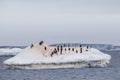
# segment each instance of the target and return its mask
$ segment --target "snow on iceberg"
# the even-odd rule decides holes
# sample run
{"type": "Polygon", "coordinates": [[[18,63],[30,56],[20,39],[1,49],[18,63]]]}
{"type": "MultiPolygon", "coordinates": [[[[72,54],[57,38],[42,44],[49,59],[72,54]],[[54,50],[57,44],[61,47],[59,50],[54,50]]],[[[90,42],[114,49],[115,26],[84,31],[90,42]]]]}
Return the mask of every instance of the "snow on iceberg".
{"type": "Polygon", "coordinates": [[[111,57],[110,55],[106,54],[103,53],[98,50],[93,48],[83,47],[68,47],[56,46],[58,47],[49,46],[45,44],[42,44],[38,43],[40,44],[35,44],[28,47],[19,54],[14,57],[11,58],[5,61],[4,62],[5,66],[6,64],[6,68],[16,69],[14,68],[21,69],[40,69],[57,68],[73,68],[90,67],[105,67],[109,64],[111,57]]]}
{"type": "Polygon", "coordinates": [[[12,55],[16,55],[22,51],[24,49],[18,48],[0,48],[0,56],[5,56],[9,55],[7,56],[12,55]]]}

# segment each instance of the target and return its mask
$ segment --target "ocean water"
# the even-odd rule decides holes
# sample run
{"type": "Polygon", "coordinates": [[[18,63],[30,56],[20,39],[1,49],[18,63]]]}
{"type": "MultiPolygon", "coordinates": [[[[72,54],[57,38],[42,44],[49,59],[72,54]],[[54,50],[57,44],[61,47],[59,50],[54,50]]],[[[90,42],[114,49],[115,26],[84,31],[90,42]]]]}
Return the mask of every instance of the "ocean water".
{"type": "MultiPolygon", "coordinates": [[[[105,51],[103,50],[102,52],[109,54],[112,56],[111,63],[107,66],[109,67],[103,68],[83,68],[75,69],[77,68],[73,69],[75,68],[69,69],[52,69],[36,70],[9,70],[5,69],[5,64],[4,66],[3,61],[13,56],[0,56],[0,80],[120,80],[120,51],[105,51]]],[[[23,49],[26,47],[22,48],[23,49]]]]}

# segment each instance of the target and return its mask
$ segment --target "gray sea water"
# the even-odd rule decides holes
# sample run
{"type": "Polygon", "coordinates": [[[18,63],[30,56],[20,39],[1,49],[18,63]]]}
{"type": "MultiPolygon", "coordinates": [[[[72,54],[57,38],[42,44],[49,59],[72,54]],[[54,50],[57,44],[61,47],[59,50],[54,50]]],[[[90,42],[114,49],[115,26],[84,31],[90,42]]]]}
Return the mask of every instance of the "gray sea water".
{"type": "Polygon", "coordinates": [[[111,55],[112,57],[111,62],[108,67],[104,68],[87,68],[73,69],[75,68],[69,69],[52,69],[36,70],[9,70],[5,69],[3,62],[5,60],[11,57],[12,56],[0,56],[0,80],[120,80],[120,51],[103,51],[103,52],[111,55]]]}

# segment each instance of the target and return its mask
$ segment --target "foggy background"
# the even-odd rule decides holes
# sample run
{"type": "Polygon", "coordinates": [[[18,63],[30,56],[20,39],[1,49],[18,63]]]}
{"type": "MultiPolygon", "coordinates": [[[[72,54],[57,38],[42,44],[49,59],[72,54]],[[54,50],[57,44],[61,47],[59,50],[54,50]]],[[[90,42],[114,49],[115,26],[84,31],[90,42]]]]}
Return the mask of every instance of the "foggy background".
{"type": "Polygon", "coordinates": [[[42,40],[49,44],[56,43],[65,43],[63,42],[72,43],[102,43],[120,45],[120,0],[0,0],[0,46],[5,45],[29,45],[32,43],[36,43],[42,40]]]}

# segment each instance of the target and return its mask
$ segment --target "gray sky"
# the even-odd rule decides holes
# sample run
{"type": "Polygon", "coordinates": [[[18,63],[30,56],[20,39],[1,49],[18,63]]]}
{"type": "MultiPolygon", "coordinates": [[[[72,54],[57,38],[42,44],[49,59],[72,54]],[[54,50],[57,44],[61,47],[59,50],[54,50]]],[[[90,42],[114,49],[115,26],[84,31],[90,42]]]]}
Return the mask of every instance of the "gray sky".
{"type": "Polygon", "coordinates": [[[41,40],[43,40],[49,44],[54,43],[68,42],[73,43],[71,42],[78,43],[104,43],[111,44],[120,45],[120,0],[0,0],[0,45],[28,45],[32,43],[36,43],[40,41],[41,40]]]}

